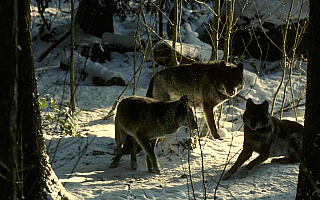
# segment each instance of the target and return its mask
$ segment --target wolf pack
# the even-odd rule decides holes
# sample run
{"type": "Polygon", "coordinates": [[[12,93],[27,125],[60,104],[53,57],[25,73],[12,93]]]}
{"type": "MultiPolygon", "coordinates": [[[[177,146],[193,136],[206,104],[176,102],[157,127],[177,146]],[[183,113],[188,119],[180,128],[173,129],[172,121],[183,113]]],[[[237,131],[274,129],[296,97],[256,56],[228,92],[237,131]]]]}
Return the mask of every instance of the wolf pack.
{"type": "MultiPolygon", "coordinates": [[[[236,96],[244,87],[244,68],[243,63],[234,64],[221,61],[206,63],[195,63],[168,68],[158,72],[151,78],[147,92],[146,97],[137,96],[133,96],[123,99],[118,105],[115,120],[115,139],[117,146],[117,151],[109,168],[116,168],[119,164],[122,155],[126,150],[131,156],[131,168],[136,171],[137,167],[136,153],[141,149],[145,151],[147,167],[150,173],[160,174],[157,158],[154,149],[157,142],[163,140],[166,135],[174,133],[181,127],[186,127],[192,130],[198,129],[197,121],[193,109],[195,107],[200,107],[203,111],[205,121],[199,135],[212,137],[215,139],[221,139],[216,126],[214,116],[214,110],[226,101],[236,96]]],[[[251,157],[253,152],[260,154],[245,166],[245,170],[250,170],[270,158],[277,157],[270,162],[283,163],[281,164],[299,162],[300,160],[304,127],[300,124],[296,122],[287,120],[280,120],[272,116],[269,112],[269,106],[266,100],[259,104],[254,103],[252,99],[248,98],[246,102],[246,108],[243,114],[244,134],[243,148],[236,161],[228,171],[222,175],[222,180],[227,180],[251,157]]]]}

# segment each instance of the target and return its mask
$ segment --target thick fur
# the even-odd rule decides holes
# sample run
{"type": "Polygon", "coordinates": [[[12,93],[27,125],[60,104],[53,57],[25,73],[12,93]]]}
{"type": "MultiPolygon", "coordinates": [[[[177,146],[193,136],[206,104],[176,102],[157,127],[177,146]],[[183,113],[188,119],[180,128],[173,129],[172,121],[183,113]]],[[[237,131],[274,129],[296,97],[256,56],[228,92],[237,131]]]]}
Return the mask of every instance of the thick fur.
{"type": "Polygon", "coordinates": [[[123,146],[128,136],[134,138],[131,150],[131,167],[136,170],[137,166],[136,157],[136,152],[139,144],[146,153],[146,158],[149,172],[160,174],[156,156],[154,152],[154,148],[157,138],[161,138],[168,134],[175,133],[181,126],[190,127],[195,130],[197,126],[192,110],[188,105],[188,101],[185,95],[178,100],[174,101],[160,101],[145,97],[132,96],[121,101],[118,106],[115,121],[115,139],[118,147],[118,151],[111,164],[110,167],[113,168],[117,167],[121,158],[123,151],[123,146]]]}
{"type": "MultiPolygon", "coordinates": [[[[182,65],[178,67],[168,68],[155,74],[151,80],[149,86],[146,96],[163,101],[174,100],[178,99],[183,95],[187,95],[192,103],[190,104],[202,107],[205,115],[206,124],[203,130],[207,130],[208,126],[214,138],[219,139],[220,137],[217,131],[214,120],[213,109],[220,104],[233,97],[244,87],[243,68],[243,64],[241,63],[236,66],[230,63],[226,63],[223,61],[205,64],[203,63],[195,63],[187,65],[182,65]]],[[[207,135],[207,131],[206,133],[201,133],[202,136],[207,135]]]]}
{"type": "Polygon", "coordinates": [[[268,103],[266,100],[261,104],[254,104],[252,100],[248,98],[246,106],[246,110],[243,116],[244,126],[244,138],[243,149],[237,160],[227,173],[223,176],[223,180],[229,179],[237,170],[241,165],[251,157],[253,152],[259,153],[258,157],[249,163],[246,167],[247,171],[251,169],[255,166],[262,163],[270,157],[284,156],[283,158],[273,159],[272,162],[289,163],[299,162],[300,160],[304,127],[300,124],[296,122],[287,120],[280,120],[271,116],[268,112],[268,103]]]}

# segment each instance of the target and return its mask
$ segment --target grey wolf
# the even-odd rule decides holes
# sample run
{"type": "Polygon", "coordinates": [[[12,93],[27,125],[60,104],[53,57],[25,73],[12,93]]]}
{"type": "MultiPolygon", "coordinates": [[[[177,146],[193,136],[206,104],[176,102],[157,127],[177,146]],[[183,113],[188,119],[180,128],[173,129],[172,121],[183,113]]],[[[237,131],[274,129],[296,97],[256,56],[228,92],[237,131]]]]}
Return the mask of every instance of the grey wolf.
{"type": "Polygon", "coordinates": [[[154,152],[154,148],[157,138],[161,138],[168,134],[175,133],[181,126],[189,127],[193,129],[198,128],[192,110],[189,106],[187,96],[182,96],[179,100],[173,101],[161,101],[145,97],[132,96],[122,100],[117,107],[117,112],[115,120],[115,138],[118,149],[117,153],[109,167],[113,168],[117,167],[121,158],[123,151],[123,145],[126,141],[127,137],[130,136],[134,138],[131,150],[131,168],[135,170],[137,167],[136,154],[138,146],[139,144],[146,153],[148,172],[160,174],[156,156],[154,152]]]}
{"type": "Polygon", "coordinates": [[[296,122],[287,120],[280,120],[270,115],[268,111],[268,102],[266,101],[260,104],[254,104],[252,100],[248,98],[246,105],[246,109],[243,115],[244,129],[244,139],[243,148],[237,160],[227,173],[223,176],[223,180],[229,179],[237,170],[241,165],[251,157],[253,152],[259,153],[259,156],[252,161],[246,166],[246,170],[250,170],[255,166],[260,164],[271,157],[285,156],[281,158],[273,159],[272,162],[285,163],[290,163],[299,162],[300,160],[304,127],[300,124],[296,122]]]}
{"type": "MultiPolygon", "coordinates": [[[[243,64],[239,63],[237,66],[231,63],[226,63],[222,61],[219,62],[205,63],[194,63],[186,65],[181,65],[178,67],[168,68],[158,72],[153,76],[149,84],[149,87],[146,96],[163,101],[175,100],[186,94],[193,105],[202,107],[204,114],[206,123],[203,130],[207,130],[208,126],[213,137],[220,140],[220,136],[217,132],[217,129],[215,125],[213,110],[215,107],[238,94],[244,88],[243,68],[243,64]]],[[[201,136],[208,134],[202,132],[201,136]]]]}

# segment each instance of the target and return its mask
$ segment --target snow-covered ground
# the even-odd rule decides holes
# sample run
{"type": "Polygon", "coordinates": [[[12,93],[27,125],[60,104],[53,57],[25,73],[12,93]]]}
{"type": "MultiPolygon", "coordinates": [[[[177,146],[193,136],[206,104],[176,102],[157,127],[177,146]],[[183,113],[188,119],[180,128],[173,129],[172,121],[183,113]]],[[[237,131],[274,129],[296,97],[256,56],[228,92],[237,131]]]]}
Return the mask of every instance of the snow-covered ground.
{"type": "MultiPolygon", "coordinates": [[[[224,140],[214,140],[207,138],[202,138],[195,142],[195,149],[189,151],[183,147],[179,141],[189,133],[183,128],[158,145],[156,151],[160,165],[161,175],[149,174],[147,170],[144,151],[137,155],[138,168],[135,172],[130,169],[130,155],[123,156],[118,168],[112,169],[109,166],[115,153],[116,145],[114,139],[114,118],[104,119],[125,87],[119,86],[93,86],[89,80],[78,80],[80,74],[76,74],[76,94],[77,106],[81,111],[78,116],[80,137],[46,135],[47,150],[55,172],[68,191],[81,199],[204,199],[204,195],[211,200],[215,195],[219,199],[294,199],[295,195],[299,169],[297,164],[271,164],[270,159],[246,173],[242,168],[228,181],[220,181],[221,175],[224,169],[229,169],[235,161],[242,147],[243,139],[242,117],[245,107],[245,99],[252,98],[257,104],[267,100],[271,102],[281,79],[281,70],[276,70],[272,73],[256,75],[252,66],[264,65],[270,68],[281,65],[282,61],[272,62],[266,62],[253,59],[244,60],[245,69],[244,73],[246,84],[245,88],[238,97],[225,104],[219,131],[224,140]]],[[[69,101],[69,73],[62,70],[57,66],[69,55],[67,41],[57,48],[41,62],[36,62],[36,73],[38,80],[38,91],[41,97],[47,94],[63,105],[69,101]]],[[[133,52],[128,52],[123,54],[112,52],[112,60],[102,64],[94,63],[76,54],[76,66],[81,66],[85,63],[89,71],[102,76],[118,75],[128,83],[133,75],[133,52]]],[[[301,68],[294,69],[292,86],[295,99],[303,94],[306,82],[305,63],[302,63],[301,68]]],[[[136,91],[136,95],[145,96],[149,81],[152,76],[152,62],[148,59],[143,65],[136,91]]],[[[33,33],[34,39],[35,60],[50,44],[41,42],[37,36],[37,11],[33,12],[34,20],[33,33]]],[[[134,33],[133,19],[129,18],[122,22],[116,16],[114,25],[117,33],[134,33]]],[[[185,27],[186,41],[192,44],[197,35],[194,31],[201,23],[196,21],[194,14],[192,20],[185,27]]],[[[298,106],[297,111],[298,122],[304,124],[304,106],[298,106]]],[[[283,92],[283,86],[278,96],[275,109],[276,117],[282,102],[283,92]]],[[[59,25],[67,24],[66,16],[59,14],[54,24],[59,25]]],[[[77,42],[92,41],[101,42],[98,38],[85,39],[86,35],[82,35],[77,38],[77,42]]],[[[285,118],[295,120],[293,112],[290,110],[284,113],[285,118]]],[[[122,98],[130,96],[134,90],[132,84],[125,93],[122,98]]],[[[264,8],[271,9],[274,4],[269,5],[260,1],[256,2],[264,8]]],[[[141,63],[143,56],[139,53],[136,60],[138,67],[141,63]]],[[[286,105],[291,101],[290,87],[288,89],[286,105]]],[[[200,124],[202,120],[201,110],[196,109],[200,124]]],[[[50,12],[58,12],[53,3],[50,12]]],[[[162,66],[158,66],[156,70],[161,70],[162,66]]],[[[254,154],[250,161],[258,155],[254,154]]],[[[305,103],[303,99],[299,104],[305,103]]]]}

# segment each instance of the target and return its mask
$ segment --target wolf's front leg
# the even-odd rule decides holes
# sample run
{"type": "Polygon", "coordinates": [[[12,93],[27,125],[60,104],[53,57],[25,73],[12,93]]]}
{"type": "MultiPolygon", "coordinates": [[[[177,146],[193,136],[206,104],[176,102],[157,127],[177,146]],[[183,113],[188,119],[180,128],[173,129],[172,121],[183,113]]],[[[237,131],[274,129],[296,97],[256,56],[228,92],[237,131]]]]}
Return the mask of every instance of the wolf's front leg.
{"type": "Polygon", "coordinates": [[[137,135],[136,140],[145,152],[146,154],[148,167],[148,171],[156,174],[160,174],[160,171],[157,164],[157,159],[153,149],[149,143],[149,139],[141,136],[139,136],[143,134],[141,134],[137,133],[137,135]],[[151,164],[151,166],[149,162],[148,164],[148,159],[150,160],[151,164]]]}
{"type": "Polygon", "coordinates": [[[251,170],[253,167],[262,163],[269,158],[268,153],[261,153],[258,157],[251,161],[246,167],[248,170],[251,170]]]}
{"type": "MultiPolygon", "coordinates": [[[[148,172],[152,173],[153,171],[152,161],[151,160],[147,154],[146,156],[146,160],[147,164],[148,172]]],[[[151,147],[153,150],[154,151],[156,143],[157,143],[158,139],[152,139],[154,140],[150,140],[150,143],[151,147]]]]}
{"type": "Polygon", "coordinates": [[[227,173],[223,176],[222,180],[228,180],[235,172],[236,174],[237,169],[247,160],[250,158],[253,152],[254,151],[250,148],[246,148],[244,147],[237,160],[227,173]]]}
{"type": "Polygon", "coordinates": [[[215,123],[213,112],[213,108],[214,108],[213,104],[207,103],[203,103],[203,105],[202,105],[205,116],[205,118],[207,125],[210,129],[212,136],[216,139],[220,139],[220,135],[217,133],[217,129],[215,123]]]}

